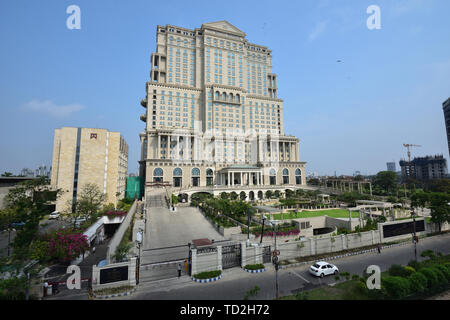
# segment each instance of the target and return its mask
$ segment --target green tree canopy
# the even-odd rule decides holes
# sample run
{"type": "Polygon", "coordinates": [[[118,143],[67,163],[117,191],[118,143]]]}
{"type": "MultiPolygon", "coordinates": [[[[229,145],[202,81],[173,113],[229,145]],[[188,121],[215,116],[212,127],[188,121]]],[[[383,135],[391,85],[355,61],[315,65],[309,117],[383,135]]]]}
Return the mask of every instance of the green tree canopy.
{"type": "Polygon", "coordinates": [[[397,190],[397,176],[395,172],[387,171],[379,171],[375,177],[373,182],[375,186],[389,193],[389,192],[393,192],[397,190]]]}

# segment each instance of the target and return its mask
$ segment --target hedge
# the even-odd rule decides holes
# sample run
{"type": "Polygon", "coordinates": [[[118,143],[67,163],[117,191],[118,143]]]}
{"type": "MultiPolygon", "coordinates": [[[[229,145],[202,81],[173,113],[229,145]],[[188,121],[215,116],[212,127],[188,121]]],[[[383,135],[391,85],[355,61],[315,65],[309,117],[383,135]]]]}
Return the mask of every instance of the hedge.
{"type": "Polygon", "coordinates": [[[405,278],[397,276],[389,276],[383,279],[382,284],[386,290],[387,293],[390,298],[399,299],[400,299],[404,298],[408,296],[410,292],[410,282],[405,278]]]}
{"type": "Polygon", "coordinates": [[[266,267],[262,264],[248,264],[250,265],[245,265],[244,268],[248,270],[258,270],[263,269],[266,267]]]}
{"type": "Polygon", "coordinates": [[[410,288],[412,292],[421,293],[425,292],[425,291],[427,287],[427,278],[423,275],[425,274],[417,272],[410,275],[408,279],[410,282],[410,288]]]}
{"type": "Polygon", "coordinates": [[[193,277],[197,279],[208,279],[218,277],[223,272],[220,270],[216,270],[212,271],[202,272],[194,275],[193,277]]]}

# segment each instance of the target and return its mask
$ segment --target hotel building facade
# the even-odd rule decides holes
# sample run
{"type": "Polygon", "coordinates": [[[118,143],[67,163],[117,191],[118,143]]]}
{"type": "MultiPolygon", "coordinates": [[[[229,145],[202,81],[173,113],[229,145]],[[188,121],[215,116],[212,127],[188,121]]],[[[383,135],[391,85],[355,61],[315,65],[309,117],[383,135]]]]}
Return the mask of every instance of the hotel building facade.
{"type": "MultiPolygon", "coordinates": [[[[140,101],[145,110],[140,119],[146,123],[145,130],[140,134],[141,148],[140,175],[145,177],[146,191],[163,183],[181,191],[202,189],[208,192],[217,192],[233,188],[248,189],[283,189],[279,187],[297,187],[306,185],[305,174],[305,162],[300,161],[298,137],[284,135],[283,116],[283,100],[278,97],[277,75],[272,72],[272,51],[267,47],[250,43],[245,39],[246,34],[226,21],[205,24],[193,30],[169,25],[157,27],[156,51],[151,56],[150,80],[146,84],[146,97],[140,101]]],[[[250,200],[255,196],[246,191],[250,200]]]]}
{"type": "Polygon", "coordinates": [[[86,183],[95,183],[106,196],[105,204],[110,203],[116,204],[116,201],[124,197],[125,192],[126,178],[128,171],[128,146],[124,139],[119,132],[111,132],[105,129],[65,127],[55,130],[52,162],[51,185],[64,191],[56,203],[56,211],[70,210],[86,183]]]}

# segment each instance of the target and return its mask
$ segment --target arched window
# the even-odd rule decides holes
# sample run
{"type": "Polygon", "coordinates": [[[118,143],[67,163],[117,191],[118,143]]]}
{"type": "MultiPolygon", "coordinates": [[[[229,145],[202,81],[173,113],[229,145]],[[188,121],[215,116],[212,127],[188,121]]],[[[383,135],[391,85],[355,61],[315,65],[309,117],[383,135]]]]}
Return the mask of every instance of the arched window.
{"type": "Polygon", "coordinates": [[[295,172],[296,185],[297,184],[301,184],[301,171],[298,167],[295,172]]]}
{"type": "Polygon", "coordinates": [[[153,182],[163,182],[163,169],[161,168],[155,168],[153,172],[153,182]]]}
{"type": "Polygon", "coordinates": [[[233,102],[234,101],[234,97],[232,93],[230,93],[229,96],[229,101],[233,102]]]}
{"type": "Polygon", "coordinates": [[[200,178],[200,169],[198,168],[193,168],[191,173],[192,175],[192,186],[196,187],[199,186],[200,178]]]}
{"type": "Polygon", "coordinates": [[[282,172],[283,178],[283,184],[289,184],[289,171],[286,167],[285,170],[284,168],[282,172]]]}
{"type": "Polygon", "coordinates": [[[216,91],[215,95],[215,99],[218,100],[219,100],[220,93],[218,92],[220,91],[216,91]]]}
{"type": "Polygon", "coordinates": [[[270,169],[269,175],[270,185],[276,185],[276,173],[275,169],[271,168],[273,169],[270,169]]]}
{"type": "Polygon", "coordinates": [[[222,94],[222,100],[226,101],[227,99],[227,95],[224,91],[222,94]]]}
{"type": "Polygon", "coordinates": [[[175,168],[173,171],[173,186],[176,187],[181,187],[182,183],[182,169],[180,168],[175,168]]]}
{"type": "Polygon", "coordinates": [[[208,186],[213,185],[213,170],[209,168],[206,171],[206,185],[208,186]]]}
{"type": "Polygon", "coordinates": [[[240,103],[240,95],[238,94],[236,94],[236,102],[239,103],[240,103]]]}

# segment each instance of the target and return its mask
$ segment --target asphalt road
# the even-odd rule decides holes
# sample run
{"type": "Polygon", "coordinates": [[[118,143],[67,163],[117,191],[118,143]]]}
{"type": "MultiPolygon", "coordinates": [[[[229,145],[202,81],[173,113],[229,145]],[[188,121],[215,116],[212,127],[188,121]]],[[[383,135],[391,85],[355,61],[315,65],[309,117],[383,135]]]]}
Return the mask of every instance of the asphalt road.
{"type": "MultiPolygon", "coordinates": [[[[218,281],[209,283],[195,283],[187,276],[156,282],[142,283],[135,294],[126,299],[156,300],[242,300],[248,290],[258,286],[260,290],[258,295],[253,299],[272,299],[276,298],[275,283],[275,269],[267,264],[268,270],[262,273],[250,274],[238,268],[228,269],[223,272],[223,278],[218,281]]],[[[393,264],[400,264],[405,265],[414,258],[414,248],[412,244],[383,249],[381,253],[370,253],[329,261],[338,266],[341,272],[346,271],[352,275],[357,274],[361,275],[369,265],[378,265],[383,272],[393,264]]],[[[309,265],[295,267],[279,270],[278,274],[279,292],[280,296],[289,295],[307,289],[335,283],[334,276],[329,276],[322,279],[310,275],[308,271],[309,265]]],[[[421,239],[418,245],[418,260],[422,260],[419,253],[424,250],[431,249],[446,254],[450,254],[450,235],[444,235],[421,239]]]]}

